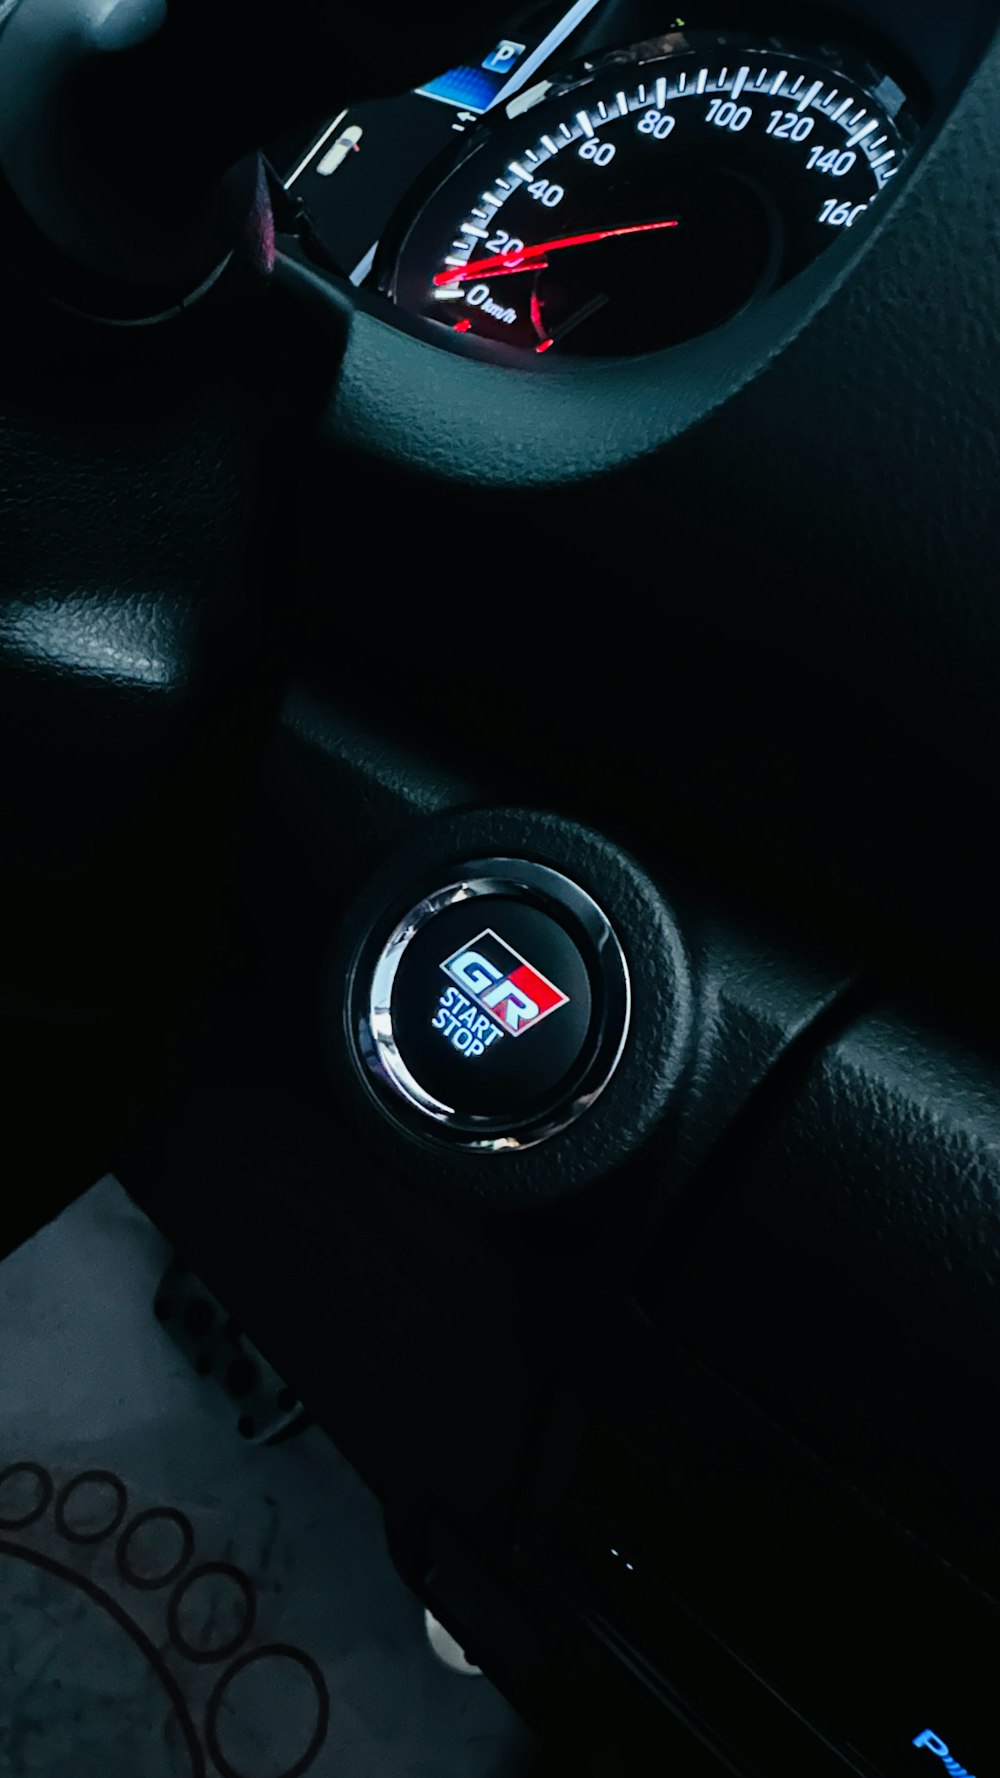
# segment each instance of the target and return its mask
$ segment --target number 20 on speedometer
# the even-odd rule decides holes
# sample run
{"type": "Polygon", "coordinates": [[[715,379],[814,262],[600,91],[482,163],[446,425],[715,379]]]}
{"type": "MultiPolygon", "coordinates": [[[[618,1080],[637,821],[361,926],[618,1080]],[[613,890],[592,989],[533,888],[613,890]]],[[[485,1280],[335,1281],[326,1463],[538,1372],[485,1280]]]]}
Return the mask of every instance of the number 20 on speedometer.
{"type": "Polygon", "coordinates": [[[786,282],[861,218],[897,173],[917,127],[902,88],[867,64],[845,67],[847,56],[825,60],[775,41],[761,48],[713,35],[708,49],[698,38],[673,35],[539,87],[497,126],[489,122],[414,215],[405,215],[379,268],[379,285],[396,303],[460,334],[473,334],[525,352],[622,355],[680,342],[715,327],[786,282]]]}

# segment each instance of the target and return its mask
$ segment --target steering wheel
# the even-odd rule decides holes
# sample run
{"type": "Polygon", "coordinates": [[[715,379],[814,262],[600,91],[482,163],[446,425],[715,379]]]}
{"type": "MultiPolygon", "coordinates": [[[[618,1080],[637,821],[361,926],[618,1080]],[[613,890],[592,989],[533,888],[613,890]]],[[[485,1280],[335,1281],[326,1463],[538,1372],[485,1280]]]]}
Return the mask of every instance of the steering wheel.
{"type": "Polygon", "coordinates": [[[644,354],[519,366],[428,328],[340,274],[260,152],[285,135],[319,139],[336,98],[401,93],[533,15],[496,4],[463,28],[389,8],[378,21],[298,0],[279,16],[228,0],[17,0],[0,10],[0,159],[4,278],[2,651],[5,1177],[20,1181],[4,1238],[20,1240],[108,1165],[247,1329],[381,1498],[400,1572],[541,1733],[539,1774],[675,1761],[677,1771],[899,1774],[989,1767],[1000,1589],[992,1426],[1000,1158],[994,842],[1000,381],[995,374],[1000,49],[994,8],[967,0],[953,66],[887,202],[790,281],[714,330],[644,354]]]}

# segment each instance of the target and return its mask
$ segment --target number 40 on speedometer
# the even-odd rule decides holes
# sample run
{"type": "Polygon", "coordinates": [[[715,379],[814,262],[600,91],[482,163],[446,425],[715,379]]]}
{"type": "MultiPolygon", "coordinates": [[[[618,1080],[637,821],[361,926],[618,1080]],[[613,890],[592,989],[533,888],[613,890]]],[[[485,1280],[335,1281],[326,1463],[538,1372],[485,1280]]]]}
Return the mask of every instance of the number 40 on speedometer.
{"type": "Polygon", "coordinates": [[[538,88],[514,119],[486,123],[415,216],[404,215],[379,266],[379,285],[396,303],[460,334],[474,334],[532,355],[560,351],[594,355],[634,354],[687,339],[717,326],[785,283],[863,216],[898,171],[916,129],[903,89],[868,65],[852,67],[847,55],[830,61],[776,41],[760,48],[734,38],[673,35],[538,88]]]}

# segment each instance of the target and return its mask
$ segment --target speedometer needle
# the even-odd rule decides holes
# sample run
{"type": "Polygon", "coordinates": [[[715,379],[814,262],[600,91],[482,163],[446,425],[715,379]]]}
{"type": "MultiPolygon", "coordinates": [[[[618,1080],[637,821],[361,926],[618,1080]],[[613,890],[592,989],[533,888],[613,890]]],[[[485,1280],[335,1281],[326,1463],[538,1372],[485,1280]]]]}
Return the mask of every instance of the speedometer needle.
{"type": "Polygon", "coordinates": [[[678,227],[680,220],[675,218],[563,237],[449,268],[434,275],[433,284],[440,287],[472,280],[487,275],[495,277],[521,271],[542,269],[540,263],[548,254],[562,249],[590,244],[611,238],[678,227]]]}

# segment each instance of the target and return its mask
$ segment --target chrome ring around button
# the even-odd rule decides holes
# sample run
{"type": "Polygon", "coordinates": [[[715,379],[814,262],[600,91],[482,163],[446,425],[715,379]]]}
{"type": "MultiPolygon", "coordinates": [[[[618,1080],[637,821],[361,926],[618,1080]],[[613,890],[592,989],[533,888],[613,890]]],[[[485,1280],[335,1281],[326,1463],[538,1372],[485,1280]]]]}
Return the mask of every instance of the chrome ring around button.
{"type": "MultiPolygon", "coordinates": [[[[397,922],[373,958],[371,942],[363,947],[352,971],[348,1019],[353,1051],[364,1081],[382,1108],[409,1129],[479,1154],[526,1150],[566,1129],[588,1110],[610,1081],[625,1049],[631,1016],[631,993],[627,961],[610,921],[590,895],[552,868],[509,858],[473,860],[447,884],[428,893],[397,922]],[[428,1090],[402,1052],[393,1001],[402,966],[416,940],[434,920],[450,909],[489,897],[534,909],[546,917],[578,951],[592,984],[591,1017],[576,1073],[568,1080],[566,1093],[544,1108],[479,1115],[451,1104],[441,1092],[428,1090]]],[[[569,998],[536,970],[532,974],[564,1002],[569,998]]],[[[490,930],[485,936],[504,946],[501,937],[490,930]]],[[[511,953],[529,967],[516,949],[511,953]]],[[[506,983],[499,992],[513,992],[506,983]]]]}

